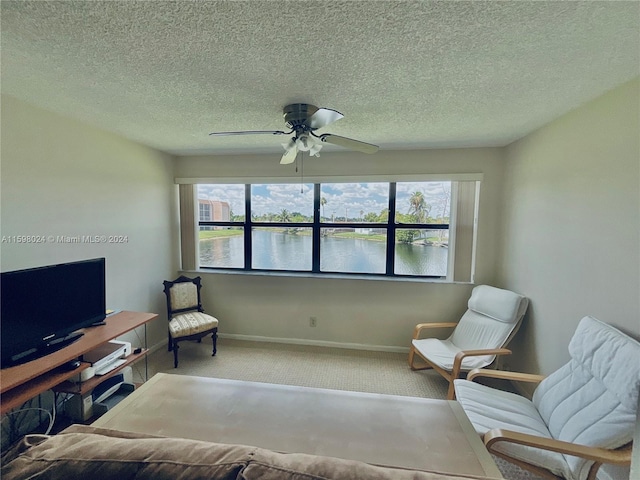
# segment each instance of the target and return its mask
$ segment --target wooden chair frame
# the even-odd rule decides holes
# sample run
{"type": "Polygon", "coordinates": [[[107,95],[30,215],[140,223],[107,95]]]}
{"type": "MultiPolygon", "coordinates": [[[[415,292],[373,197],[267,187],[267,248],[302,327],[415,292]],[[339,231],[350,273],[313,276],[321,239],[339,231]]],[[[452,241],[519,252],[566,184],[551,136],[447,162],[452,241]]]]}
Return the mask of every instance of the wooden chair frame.
{"type": "MultiPolygon", "coordinates": [[[[166,299],[168,316],[169,323],[175,315],[192,311],[197,311],[201,313],[205,313],[201,302],[201,277],[190,278],[183,275],[172,281],[165,281],[163,282],[166,299]],[[189,308],[177,309],[173,309],[171,303],[170,288],[178,283],[194,283],[197,288],[197,305],[189,308]]],[[[211,334],[213,345],[213,351],[212,356],[215,356],[217,352],[217,327],[212,328],[199,333],[191,335],[173,338],[168,328],[168,351],[173,351],[174,355],[174,368],[178,367],[178,342],[188,340],[195,340],[200,343],[203,337],[211,334]]]]}
{"type": "MultiPolygon", "coordinates": [[[[631,465],[632,441],[617,449],[608,449],[588,446],[497,428],[489,431],[483,436],[483,440],[489,452],[538,475],[553,480],[564,480],[558,476],[543,468],[512,457],[499,451],[494,450],[493,446],[500,442],[508,442],[580,457],[594,462],[589,471],[587,480],[596,480],[597,471],[602,464],[631,465]]],[[[500,371],[485,369],[474,369],[469,372],[467,379],[472,381],[476,378],[484,377],[515,381],[531,382],[538,383],[544,379],[543,375],[528,374],[516,372],[500,371]]]]}
{"type": "MultiPolygon", "coordinates": [[[[463,373],[462,366],[463,359],[470,356],[498,355],[508,355],[513,352],[507,348],[468,350],[458,352],[454,359],[453,367],[451,371],[446,370],[428,360],[416,350],[413,344],[411,344],[409,352],[408,362],[411,369],[416,370],[433,369],[445,378],[449,383],[447,395],[447,399],[451,400],[455,399],[454,380],[461,377],[463,373]],[[415,366],[415,354],[425,363],[420,366],[415,366]]],[[[421,333],[423,330],[439,328],[454,328],[459,324],[455,322],[441,322],[437,323],[423,323],[416,325],[412,338],[415,340],[421,338],[421,333]]]]}

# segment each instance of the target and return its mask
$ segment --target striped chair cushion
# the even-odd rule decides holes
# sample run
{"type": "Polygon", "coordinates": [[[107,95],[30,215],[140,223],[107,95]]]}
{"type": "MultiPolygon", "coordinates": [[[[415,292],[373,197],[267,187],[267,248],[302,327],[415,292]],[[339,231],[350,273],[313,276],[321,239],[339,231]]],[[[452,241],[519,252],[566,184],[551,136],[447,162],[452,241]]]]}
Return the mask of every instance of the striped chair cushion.
{"type": "Polygon", "coordinates": [[[210,315],[195,311],[197,312],[189,312],[176,315],[169,323],[169,329],[170,333],[173,338],[182,337],[196,334],[208,330],[212,329],[218,326],[218,320],[210,315]]]}

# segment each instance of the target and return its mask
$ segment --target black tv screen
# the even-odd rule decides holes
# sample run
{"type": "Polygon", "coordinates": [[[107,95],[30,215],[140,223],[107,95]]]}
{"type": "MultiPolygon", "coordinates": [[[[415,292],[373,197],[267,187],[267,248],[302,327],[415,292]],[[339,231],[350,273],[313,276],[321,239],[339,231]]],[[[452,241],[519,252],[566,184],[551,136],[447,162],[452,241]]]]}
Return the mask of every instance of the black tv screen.
{"type": "Polygon", "coordinates": [[[2,368],[33,359],[50,352],[52,346],[63,342],[72,332],[105,319],[106,306],[105,283],[105,258],[94,259],[1,273],[0,284],[0,302],[1,364],[2,368]]]}

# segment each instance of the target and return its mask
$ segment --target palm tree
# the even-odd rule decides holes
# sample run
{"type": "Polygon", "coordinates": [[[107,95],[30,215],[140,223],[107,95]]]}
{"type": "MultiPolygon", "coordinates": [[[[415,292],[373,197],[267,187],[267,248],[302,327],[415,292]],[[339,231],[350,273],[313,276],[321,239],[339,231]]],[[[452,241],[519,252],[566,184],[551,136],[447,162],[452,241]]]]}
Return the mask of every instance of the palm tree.
{"type": "Polygon", "coordinates": [[[409,200],[410,206],[408,213],[414,215],[416,223],[423,223],[426,219],[430,210],[430,206],[426,204],[423,193],[419,191],[415,191],[411,196],[409,200]]]}
{"type": "Polygon", "coordinates": [[[324,207],[327,203],[327,201],[325,197],[321,197],[320,204],[322,208],[322,216],[326,218],[324,212],[324,207]]]}
{"type": "Polygon", "coordinates": [[[278,220],[284,223],[292,221],[291,220],[291,216],[287,209],[283,209],[279,215],[278,216],[278,220]]]}

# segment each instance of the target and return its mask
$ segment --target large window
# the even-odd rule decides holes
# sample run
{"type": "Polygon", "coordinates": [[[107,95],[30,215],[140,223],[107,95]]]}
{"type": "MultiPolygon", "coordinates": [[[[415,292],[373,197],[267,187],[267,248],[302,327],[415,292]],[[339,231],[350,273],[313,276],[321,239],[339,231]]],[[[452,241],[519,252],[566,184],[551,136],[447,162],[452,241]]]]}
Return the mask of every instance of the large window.
{"type": "Polygon", "coordinates": [[[293,184],[201,184],[195,187],[195,206],[199,214],[196,259],[198,268],[237,269],[252,271],[273,271],[426,277],[465,281],[472,281],[475,237],[477,181],[424,181],[420,182],[380,182],[293,184]]]}

